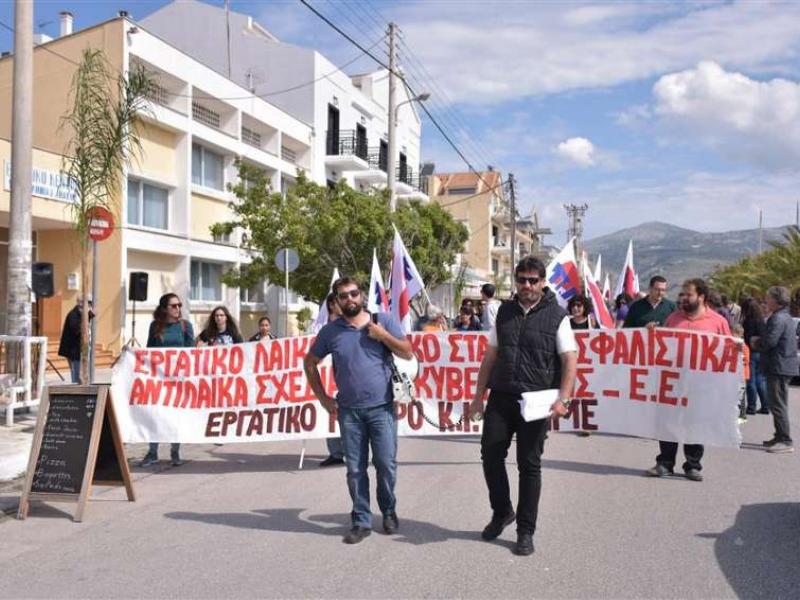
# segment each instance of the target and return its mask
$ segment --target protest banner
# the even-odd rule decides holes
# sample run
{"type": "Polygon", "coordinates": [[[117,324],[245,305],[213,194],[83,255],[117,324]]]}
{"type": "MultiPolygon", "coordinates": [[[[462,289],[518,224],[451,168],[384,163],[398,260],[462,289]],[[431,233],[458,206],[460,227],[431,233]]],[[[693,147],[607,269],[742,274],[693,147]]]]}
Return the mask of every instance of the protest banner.
{"type": "MultiPolygon", "coordinates": [[[[186,349],[179,348],[126,350],[113,371],[112,397],[125,442],[217,443],[322,438],[338,435],[338,425],[314,397],[303,370],[303,359],[313,343],[312,335],[253,343],[186,349]]],[[[575,332],[580,347],[574,404],[567,418],[553,423],[553,429],[599,431],[724,446],[738,445],[739,437],[736,421],[737,388],[741,379],[741,353],[732,338],[686,331],[633,329],[575,332]]],[[[420,365],[414,391],[421,404],[397,404],[398,435],[458,435],[480,433],[480,424],[461,418],[476,390],[479,367],[488,342],[486,333],[415,333],[408,336],[420,365]]],[[[331,395],[336,389],[328,358],[320,365],[322,383],[331,395]]]]}

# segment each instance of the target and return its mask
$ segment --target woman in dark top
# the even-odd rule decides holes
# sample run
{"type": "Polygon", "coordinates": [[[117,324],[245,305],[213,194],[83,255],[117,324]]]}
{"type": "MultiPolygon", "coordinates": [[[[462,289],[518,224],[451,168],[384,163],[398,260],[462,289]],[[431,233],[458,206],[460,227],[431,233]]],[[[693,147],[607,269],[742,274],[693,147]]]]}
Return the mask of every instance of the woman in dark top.
{"type": "Polygon", "coordinates": [[[617,328],[621,328],[623,325],[628,313],[629,305],[634,301],[629,294],[621,293],[616,298],[614,304],[614,312],[617,328]]]}
{"type": "MultiPolygon", "coordinates": [[[[182,302],[176,294],[168,293],[161,297],[157,306],[153,313],[153,320],[150,325],[148,334],[147,347],[194,347],[194,335],[191,323],[182,318],[182,302]]],[[[147,453],[139,466],[148,467],[157,462],[158,442],[151,442],[147,453]]],[[[172,443],[171,448],[171,461],[173,466],[181,466],[183,462],[180,457],[180,443],[172,443]]]]}
{"type": "Polygon", "coordinates": [[[234,318],[225,306],[218,306],[211,311],[203,331],[198,336],[197,346],[230,345],[228,344],[242,343],[243,339],[234,318]]]}
{"type": "Polygon", "coordinates": [[[592,307],[590,301],[586,297],[581,294],[577,294],[568,301],[567,309],[570,316],[570,323],[573,330],[580,329],[588,329],[596,327],[593,316],[591,315],[592,307]]]}
{"type": "Polygon", "coordinates": [[[765,322],[760,303],[757,298],[745,298],[741,304],[742,325],[744,330],[744,341],[750,349],[750,377],[746,385],[747,407],[746,414],[769,414],[766,385],[766,380],[760,368],[760,353],[752,347],[751,341],[752,337],[763,337],[765,329],[765,322]],[[756,405],[759,398],[761,407],[757,412],[756,405]]]}
{"type": "Polygon", "coordinates": [[[476,319],[472,308],[468,306],[462,305],[455,326],[455,331],[481,331],[480,321],[476,319]]]}

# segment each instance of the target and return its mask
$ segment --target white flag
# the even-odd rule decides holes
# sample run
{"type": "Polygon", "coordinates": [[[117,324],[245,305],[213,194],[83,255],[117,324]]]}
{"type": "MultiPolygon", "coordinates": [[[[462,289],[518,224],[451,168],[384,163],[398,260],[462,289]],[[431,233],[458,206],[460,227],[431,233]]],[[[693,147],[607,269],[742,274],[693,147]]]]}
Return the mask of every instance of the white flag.
{"type": "Polygon", "coordinates": [[[370,284],[368,294],[367,310],[371,313],[385,313],[389,312],[389,305],[388,296],[384,287],[377,256],[376,250],[374,248],[370,284]]]}
{"type": "Polygon", "coordinates": [[[333,284],[339,277],[338,268],[334,268],[333,274],[329,288],[328,294],[326,294],[326,298],[321,302],[317,317],[312,327],[312,333],[316,334],[328,321],[329,317],[327,306],[327,295],[332,292],[333,284]]]}

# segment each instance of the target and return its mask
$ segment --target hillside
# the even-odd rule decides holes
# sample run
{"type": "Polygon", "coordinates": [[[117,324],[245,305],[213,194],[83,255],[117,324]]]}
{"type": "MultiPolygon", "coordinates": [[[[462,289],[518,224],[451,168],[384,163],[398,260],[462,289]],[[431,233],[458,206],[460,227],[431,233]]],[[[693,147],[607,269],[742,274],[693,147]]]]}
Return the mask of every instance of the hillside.
{"type": "MultiPolygon", "coordinates": [[[[683,280],[692,277],[706,277],[719,266],[729,264],[746,255],[758,252],[758,229],[711,233],[704,233],[682,228],[661,222],[650,222],[585,241],[584,245],[593,266],[598,253],[602,254],[603,270],[610,272],[613,279],[619,272],[625,259],[628,241],[633,239],[634,253],[634,263],[644,290],[651,275],[660,274],[667,278],[670,290],[675,290],[683,280]]],[[[768,240],[781,240],[784,227],[763,230],[764,249],[768,249],[768,240]]]]}

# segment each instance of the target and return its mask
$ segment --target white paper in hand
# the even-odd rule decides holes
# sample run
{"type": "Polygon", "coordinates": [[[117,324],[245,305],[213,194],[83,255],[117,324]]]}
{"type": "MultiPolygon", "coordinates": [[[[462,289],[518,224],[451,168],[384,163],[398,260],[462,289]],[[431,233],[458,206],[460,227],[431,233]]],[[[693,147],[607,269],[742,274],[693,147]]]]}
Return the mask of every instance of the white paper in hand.
{"type": "Polygon", "coordinates": [[[558,398],[559,393],[559,389],[549,389],[545,390],[532,392],[526,392],[522,394],[522,399],[518,401],[520,404],[521,413],[524,420],[528,422],[544,419],[551,416],[551,407],[558,398]]]}

